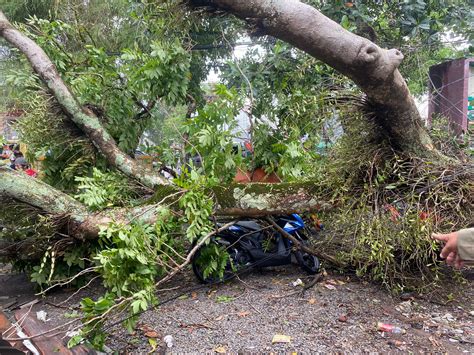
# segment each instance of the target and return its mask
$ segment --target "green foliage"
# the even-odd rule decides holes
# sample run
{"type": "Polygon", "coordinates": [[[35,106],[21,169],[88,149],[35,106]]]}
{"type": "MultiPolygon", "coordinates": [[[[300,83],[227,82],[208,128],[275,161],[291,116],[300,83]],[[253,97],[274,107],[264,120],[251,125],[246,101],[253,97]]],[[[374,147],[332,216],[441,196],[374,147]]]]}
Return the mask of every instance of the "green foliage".
{"type": "MultiPolygon", "coordinates": [[[[275,171],[286,180],[316,179],[328,194],[320,197],[341,206],[322,218],[328,227],[328,238],[321,241],[324,251],[331,251],[359,275],[368,277],[396,290],[423,286],[440,276],[433,242],[427,237],[432,230],[451,230],[472,221],[472,184],[467,173],[448,175],[429,162],[394,155],[376,123],[337,101],[340,96],[352,105],[357,89],[328,66],[280,41],[264,38],[260,48],[249,51],[242,60],[223,63],[228,59],[239,28],[235,20],[190,15],[178,0],[158,2],[118,0],[70,0],[71,7],[59,6],[47,21],[45,11],[32,8],[28,15],[39,14],[18,27],[45,50],[80,103],[95,113],[123,150],[133,154],[144,131],[154,130],[148,151],[158,153],[160,161],[174,167],[189,164],[173,182],[185,192],[172,207],[160,208],[157,222],[151,225],[134,222],[125,225],[114,222],[100,232],[99,246],[91,242],[74,244],[57,233],[63,227],[59,221],[28,212],[0,231],[0,238],[36,238],[38,254],[20,265],[31,271],[32,280],[44,287],[92,266],[102,277],[108,292],[96,300],[82,300],[83,332],[69,341],[71,346],[85,339],[100,348],[106,339],[102,329],[105,315],[128,313],[127,328],[132,330],[139,314],[156,304],[155,284],[185,257],[185,245],[199,242],[214,229],[211,219],[214,206],[208,188],[231,182],[238,167],[264,167],[267,172],[275,171]],[[249,133],[254,153],[245,160],[235,142],[237,126],[236,117],[243,108],[248,112],[252,123],[249,133]],[[327,121],[341,121],[346,134],[325,157],[316,152],[317,144],[328,141],[327,121]],[[211,68],[221,68],[225,84],[206,92],[202,83],[211,68]],[[195,156],[201,157],[201,167],[189,161],[195,156]],[[403,216],[394,220],[391,205],[403,216]]],[[[9,98],[2,105],[21,109],[25,112],[18,125],[22,140],[27,143],[31,160],[43,157],[42,170],[46,182],[74,194],[93,210],[130,204],[136,193],[123,176],[109,170],[87,138],[71,123],[22,59],[16,61],[7,81],[9,98]]],[[[400,70],[406,75],[411,90],[418,94],[426,91],[426,66],[463,53],[443,44],[441,33],[451,30],[458,34],[468,27],[472,12],[463,17],[467,4],[457,7],[447,1],[409,1],[402,2],[310,1],[348,30],[373,39],[381,46],[399,48],[408,56],[400,70]]],[[[228,252],[214,243],[208,243],[201,251],[199,262],[206,276],[221,278],[232,266],[228,252]]],[[[435,127],[434,132],[440,136],[437,143],[444,144],[443,130],[435,127]]],[[[10,65],[19,54],[12,52],[10,65]]],[[[47,5],[47,1],[38,1],[38,5],[47,5]]],[[[0,210],[2,222],[6,215],[0,210]]]]}
{"type": "Polygon", "coordinates": [[[196,260],[197,265],[202,269],[202,274],[204,279],[211,277],[217,280],[222,280],[228,264],[232,262],[226,249],[226,248],[213,242],[211,242],[200,249],[199,254],[196,260]]]}
{"type": "Polygon", "coordinates": [[[469,156],[472,160],[474,157],[473,152],[469,146],[469,139],[472,134],[471,132],[467,132],[461,136],[456,135],[447,118],[443,116],[436,115],[432,115],[431,122],[430,134],[437,149],[438,149],[444,154],[451,157],[456,158],[462,161],[469,161],[469,156]]]}
{"type": "Polygon", "coordinates": [[[180,224],[171,211],[165,208],[160,208],[158,212],[159,217],[155,225],[148,225],[136,223],[125,225],[112,223],[100,232],[99,241],[101,248],[93,257],[97,266],[97,271],[101,274],[104,284],[108,290],[106,294],[95,301],[89,298],[82,299],[81,305],[83,327],[80,335],[69,344],[71,346],[85,338],[96,348],[102,348],[107,335],[102,331],[104,320],[101,316],[112,311],[115,307],[121,307],[117,310],[129,310],[130,316],[125,322],[128,330],[132,331],[140,312],[155,304],[157,300],[154,292],[155,278],[164,275],[171,270],[171,265],[176,263],[173,257],[180,257],[184,249],[179,238],[175,238],[173,234],[180,230],[180,224]],[[129,301],[119,306],[118,303],[125,298],[129,301]]]}
{"type": "MultiPolygon", "coordinates": [[[[174,39],[149,41],[147,46],[134,46],[132,50],[122,49],[119,58],[112,56],[103,49],[83,42],[83,49],[73,47],[77,53],[68,51],[71,45],[81,43],[82,35],[80,29],[59,20],[50,21],[34,17],[29,20],[28,25],[19,26],[46,51],[81,104],[87,106],[98,115],[108,130],[126,152],[133,153],[143,132],[151,120],[160,117],[161,113],[155,101],[162,100],[163,104],[174,105],[184,102],[189,74],[189,55],[180,42],[174,39]]],[[[22,141],[28,144],[31,159],[45,157],[43,168],[45,180],[54,186],[66,190],[75,190],[75,176],[90,175],[92,165],[104,166],[104,162],[97,159],[95,150],[63,114],[61,110],[44,90],[37,77],[25,65],[10,74],[8,84],[16,89],[16,106],[25,112],[24,119],[19,121],[19,130],[22,141]]]]}
{"type": "Polygon", "coordinates": [[[251,118],[254,122],[251,128],[250,136],[254,151],[247,163],[249,170],[262,166],[266,172],[276,171],[278,175],[286,180],[295,180],[312,172],[320,157],[316,152],[316,147],[324,133],[324,122],[333,119],[337,111],[330,104],[334,101],[331,96],[345,85],[345,81],[328,66],[278,40],[265,47],[265,51],[249,51],[244,58],[235,63],[229,63],[222,74],[226,83],[244,89],[248,86],[246,78],[251,82],[251,88],[247,88],[252,96],[251,118]]]}
{"type": "Polygon", "coordinates": [[[0,7],[5,14],[11,21],[20,22],[25,22],[29,17],[33,16],[37,16],[41,18],[45,18],[54,17],[58,8],[58,2],[55,0],[20,0],[16,1],[8,0],[0,0],[0,7]]]}
{"type": "Polygon", "coordinates": [[[225,303],[232,302],[234,299],[234,297],[232,296],[221,295],[216,297],[216,302],[221,303],[225,303]]]}
{"type": "Polygon", "coordinates": [[[84,324],[80,334],[71,338],[68,343],[68,347],[72,347],[78,344],[85,339],[86,335],[88,342],[98,349],[102,349],[106,339],[106,334],[101,329],[104,323],[104,319],[102,317],[115,303],[111,294],[105,294],[107,295],[100,297],[96,302],[89,298],[84,298],[81,302],[81,310],[85,316],[82,320],[84,324]]]}
{"type": "Polygon", "coordinates": [[[371,40],[383,48],[397,48],[405,54],[405,59],[402,63],[400,70],[413,94],[420,95],[427,92],[428,67],[443,61],[468,55],[472,50],[472,45],[469,50],[465,44],[472,40],[474,17],[470,4],[464,1],[434,0],[409,0],[400,2],[388,1],[373,1],[369,2],[358,0],[349,2],[340,0],[324,1],[310,0],[309,3],[315,5],[327,16],[339,23],[348,30],[371,40]],[[455,37],[452,45],[446,34],[455,37]]]}
{"type": "Polygon", "coordinates": [[[266,125],[261,124],[255,128],[253,137],[254,145],[254,149],[253,156],[249,159],[248,164],[254,167],[263,167],[267,173],[274,172],[278,172],[278,175],[288,181],[300,180],[312,173],[314,169],[314,165],[317,159],[319,159],[312,141],[303,142],[297,128],[292,131],[290,136],[286,136],[281,132],[266,125]]]}
{"type": "MultiPolygon", "coordinates": [[[[90,265],[86,260],[93,252],[97,245],[92,240],[85,243],[66,237],[62,234],[56,234],[62,225],[61,220],[44,214],[29,205],[5,198],[0,205],[0,239],[9,243],[15,243],[17,253],[2,259],[2,261],[11,263],[15,269],[28,272],[32,281],[42,288],[73,276],[90,265]],[[31,240],[35,240],[33,249],[31,246],[31,240]],[[64,250],[67,245],[68,250],[64,250]]],[[[87,276],[75,279],[70,285],[77,286],[82,285],[87,276]]]]}
{"type": "MultiPolygon", "coordinates": [[[[130,317],[125,322],[128,330],[132,331],[137,319],[137,315],[156,303],[155,286],[156,278],[168,274],[177,264],[177,260],[183,260],[185,253],[184,241],[192,242],[198,241],[212,231],[213,226],[210,220],[213,205],[211,200],[204,192],[211,182],[207,181],[205,177],[192,170],[189,174],[184,174],[175,182],[187,191],[179,200],[179,206],[183,212],[181,216],[167,208],[159,207],[156,212],[158,216],[157,221],[152,225],[133,222],[127,225],[114,223],[101,230],[99,237],[100,248],[93,254],[93,259],[107,289],[107,294],[96,301],[88,299],[83,300],[81,309],[85,316],[82,320],[84,325],[80,336],[74,339],[72,344],[85,338],[100,349],[105,339],[105,335],[101,330],[104,320],[100,317],[118,307],[129,310],[130,317]],[[128,300],[123,304],[118,303],[124,298],[128,300]]],[[[222,273],[227,262],[226,255],[221,253],[216,261],[211,263],[212,272],[222,273]]],[[[92,184],[97,192],[106,189],[103,185],[92,184]]],[[[109,180],[99,173],[100,184],[109,180]]]]}
{"type": "Polygon", "coordinates": [[[382,283],[392,291],[398,292],[407,289],[416,289],[420,290],[428,285],[440,276],[440,269],[437,263],[437,245],[430,237],[433,228],[431,220],[419,218],[423,216],[421,207],[413,205],[403,212],[403,217],[395,220],[390,209],[384,208],[376,215],[368,209],[361,208],[353,213],[345,213],[337,219],[331,219],[331,223],[343,223],[347,225],[353,224],[353,237],[351,250],[343,248],[337,253],[340,260],[344,260],[355,268],[356,274],[360,277],[366,277],[382,283]]]}
{"type": "Polygon", "coordinates": [[[230,182],[235,175],[236,167],[241,164],[242,158],[239,149],[235,150],[236,146],[233,139],[237,124],[236,117],[242,106],[242,96],[234,89],[228,89],[223,85],[217,85],[213,93],[215,97],[201,109],[198,110],[197,115],[188,119],[185,123],[184,131],[189,137],[187,146],[186,146],[189,156],[200,156],[202,166],[199,172],[205,174],[210,180],[217,179],[222,182],[230,182]]]}
{"type": "Polygon", "coordinates": [[[76,177],[75,180],[78,184],[77,188],[79,192],[75,197],[85,204],[93,210],[98,210],[113,206],[128,204],[130,199],[135,196],[127,178],[115,172],[107,172],[105,173],[96,168],[92,168],[92,176],[76,177]]]}
{"type": "Polygon", "coordinates": [[[207,195],[206,191],[208,187],[215,183],[215,182],[202,175],[199,175],[195,170],[191,170],[189,174],[182,174],[175,182],[178,186],[187,190],[185,194],[179,199],[179,207],[183,209],[184,215],[181,220],[187,225],[185,235],[190,242],[196,241],[208,234],[213,228],[210,218],[213,208],[213,203],[211,198],[207,195]]]}
{"type": "Polygon", "coordinates": [[[118,297],[129,296],[140,290],[145,290],[152,291],[154,283],[154,278],[159,272],[157,265],[157,259],[164,247],[163,243],[170,242],[166,238],[156,235],[154,227],[137,224],[129,225],[116,225],[112,224],[105,230],[101,231],[100,237],[102,242],[106,247],[97,254],[95,259],[101,268],[104,283],[112,293],[118,297]]]}

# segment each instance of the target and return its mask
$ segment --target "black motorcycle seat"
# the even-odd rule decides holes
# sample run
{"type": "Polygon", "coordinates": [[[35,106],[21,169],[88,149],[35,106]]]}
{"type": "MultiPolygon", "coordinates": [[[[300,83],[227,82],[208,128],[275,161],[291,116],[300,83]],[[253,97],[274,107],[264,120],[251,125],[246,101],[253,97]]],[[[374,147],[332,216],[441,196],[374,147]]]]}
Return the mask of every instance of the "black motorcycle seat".
{"type": "Polygon", "coordinates": [[[255,230],[259,230],[263,227],[254,221],[238,221],[235,225],[243,227],[248,229],[255,230]]]}

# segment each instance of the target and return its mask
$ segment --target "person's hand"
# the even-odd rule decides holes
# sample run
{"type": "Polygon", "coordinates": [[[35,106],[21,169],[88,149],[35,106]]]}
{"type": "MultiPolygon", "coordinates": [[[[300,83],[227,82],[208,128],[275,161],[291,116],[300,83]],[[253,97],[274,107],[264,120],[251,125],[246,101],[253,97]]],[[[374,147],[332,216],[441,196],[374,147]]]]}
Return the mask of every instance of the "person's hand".
{"type": "Polygon", "coordinates": [[[441,258],[446,259],[447,264],[455,267],[460,268],[464,266],[464,262],[459,256],[457,251],[458,247],[457,245],[458,241],[458,232],[451,232],[453,233],[445,234],[433,233],[432,238],[439,241],[446,243],[440,253],[441,258]]]}

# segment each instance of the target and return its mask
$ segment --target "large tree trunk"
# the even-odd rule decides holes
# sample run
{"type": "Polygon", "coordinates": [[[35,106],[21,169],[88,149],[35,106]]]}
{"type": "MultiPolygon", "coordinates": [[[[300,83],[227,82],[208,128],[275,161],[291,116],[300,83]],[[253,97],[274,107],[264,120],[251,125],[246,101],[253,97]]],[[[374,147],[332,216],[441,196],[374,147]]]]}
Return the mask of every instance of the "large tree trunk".
{"type": "Polygon", "coordinates": [[[194,6],[208,6],[229,12],[246,21],[253,27],[257,26],[259,33],[270,35],[283,40],[306,52],[312,56],[326,63],[354,81],[366,94],[376,112],[379,125],[383,128],[395,150],[422,155],[438,155],[422,122],[414,101],[404,80],[397,68],[403,59],[402,53],[396,49],[383,49],[367,39],[349,32],[319,12],[314,8],[297,0],[190,0],[194,6]]]}
{"type": "Polygon", "coordinates": [[[114,140],[102,125],[98,118],[91,110],[81,107],[69,89],[64,83],[54,65],[43,50],[33,41],[14,28],[0,10],[0,35],[8,42],[20,50],[28,59],[32,67],[54,96],[66,114],[89,138],[107,160],[110,165],[115,167],[126,175],[136,179],[146,186],[153,188],[161,184],[168,184],[167,180],[159,176],[146,173],[143,168],[132,158],[120,150],[114,140]]]}

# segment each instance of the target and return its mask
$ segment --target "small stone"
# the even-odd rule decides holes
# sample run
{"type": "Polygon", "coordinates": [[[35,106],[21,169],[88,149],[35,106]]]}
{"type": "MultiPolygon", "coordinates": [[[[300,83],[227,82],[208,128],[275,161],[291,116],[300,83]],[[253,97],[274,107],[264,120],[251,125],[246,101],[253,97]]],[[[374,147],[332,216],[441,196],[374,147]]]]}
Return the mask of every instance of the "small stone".
{"type": "Polygon", "coordinates": [[[413,292],[405,292],[407,293],[403,293],[400,295],[400,299],[404,301],[406,301],[411,300],[415,298],[415,293],[413,292]]]}
{"type": "Polygon", "coordinates": [[[348,318],[347,315],[343,314],[339,316],[338,321],[341,322],[347,322],[348,318]]]}
{"type": "Polygon", "coordinates": [[[403,343],[403,342],[398,340],[390,339],[389,341],[388,339],[388,344],[391,345],[395,345],[393,346],[399,347],[404,344],[403,343]]]}
{"type": "Polygon", "coordinates": [[[448,313],[444,314],[441,318],[446,320],[450,322],[455,320],[455,319],[451,313],[448,313]]]}

